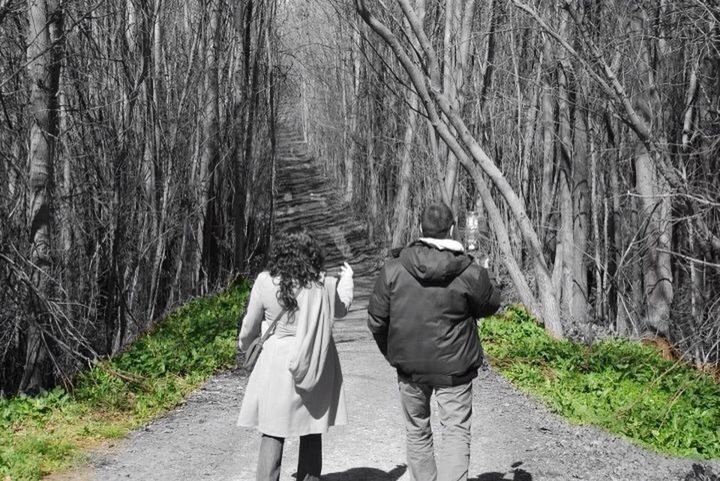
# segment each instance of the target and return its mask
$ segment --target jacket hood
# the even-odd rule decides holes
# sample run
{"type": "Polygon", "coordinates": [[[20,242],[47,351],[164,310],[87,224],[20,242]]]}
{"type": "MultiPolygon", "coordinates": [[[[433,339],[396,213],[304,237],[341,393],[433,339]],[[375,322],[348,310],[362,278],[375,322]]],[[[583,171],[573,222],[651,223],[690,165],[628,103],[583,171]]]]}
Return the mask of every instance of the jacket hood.
{"type": "Polygon", "coordinates": [[[446,249],[441,249],[429,243],[417,241],[401,251],[399,258],[401,264],[412,276],[421,281],[428,282],[447,282],[458,276],[472,263],[472,259],[462,251],[446,249]]]}

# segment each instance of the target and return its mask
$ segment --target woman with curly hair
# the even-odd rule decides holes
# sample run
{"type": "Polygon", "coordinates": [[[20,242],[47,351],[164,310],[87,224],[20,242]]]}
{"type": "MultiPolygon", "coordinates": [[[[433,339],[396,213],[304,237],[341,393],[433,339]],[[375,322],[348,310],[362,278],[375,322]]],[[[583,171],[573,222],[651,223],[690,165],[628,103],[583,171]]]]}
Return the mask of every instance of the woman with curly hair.
{"type": "Polygon", "coordinates": [[[333,320],[348,313],[353,296],[353,271],[345,262],[338,279],[325,274],[322,251],[315,239],[304,230],[300,229],[279,235],[273,244],[267,269],[259,274],[253,286],[239,336],[240,349],[244,351],[277,320],[274,331],[265,343],[248,381],[238,420],[238,426],[257,428],[262,435],[256,477],[258,481],[279,480],[284,438],[300,436],[297,481],[319,480],[322,462],[321,436],[330,426],[346,424],[345,402],[340,365],[332,334],[333,320]]]}

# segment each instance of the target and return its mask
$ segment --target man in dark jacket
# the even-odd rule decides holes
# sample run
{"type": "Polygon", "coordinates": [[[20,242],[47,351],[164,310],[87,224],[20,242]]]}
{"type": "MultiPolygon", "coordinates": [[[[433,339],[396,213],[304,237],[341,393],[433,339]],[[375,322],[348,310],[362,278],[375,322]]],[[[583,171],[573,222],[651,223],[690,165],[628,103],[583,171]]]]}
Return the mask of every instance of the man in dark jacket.
{"type": "Polygon", "coordinates": [[[465,253],[462,244],[451,239],[454,225],[452,211],[444,204],[435,204],[428,207],[422,214],[423,237],[399,251],[393,251],[377,278],[368,308],[368,325],[381,351],[391,365],[397,369],[402,410],[406,421],[407,445],[407,463],[415,481],[467,480],[469,466],[472,405],[472,381],[477,375],[483,357],[475,319],[493,314],[499,307],[499,294],[490,280],[487,271],[472,257],[465,253]],[[435,462],[432,431],[430,425],[430,398],[434,391],[438,407],[438,412],[443,429],[443,447],[438,468],[435,462]]]}

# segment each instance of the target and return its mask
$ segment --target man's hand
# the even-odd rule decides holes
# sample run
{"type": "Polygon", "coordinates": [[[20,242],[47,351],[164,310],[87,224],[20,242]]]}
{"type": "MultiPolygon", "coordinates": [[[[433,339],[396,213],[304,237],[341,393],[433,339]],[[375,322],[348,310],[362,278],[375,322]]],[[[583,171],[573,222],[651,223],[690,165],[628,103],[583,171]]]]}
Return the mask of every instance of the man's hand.
{"type": "Polygon", "coordinates": [[[480,266],[486,269],[489,269],[490,260],[488,256],[483,257],[478,256],[474,258],[475,262],[480,266]]]}

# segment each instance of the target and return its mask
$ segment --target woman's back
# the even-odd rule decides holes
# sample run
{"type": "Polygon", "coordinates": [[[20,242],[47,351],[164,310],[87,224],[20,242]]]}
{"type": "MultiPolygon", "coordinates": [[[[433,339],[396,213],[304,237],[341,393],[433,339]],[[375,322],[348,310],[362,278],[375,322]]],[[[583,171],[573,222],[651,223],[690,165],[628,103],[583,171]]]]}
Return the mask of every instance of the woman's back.
{"type": "MultiPolygon", "coordinates": [[[[267,271],[263,271],[257,276],[247,308],[245,320],[240,335],[241,347],[244,351],[253,339],[259,335],[264,334],[271,324],[283,314],[276,329],[277,335],[294,335],[297,327],[294,313],[284,314],[284,309],[279,300],[280,280],[278,276],[274,277],[267,271]],[[257,330],[258,326],[252,325],[254,319],[262,319],[261,330],[257,330]]],[[[299,309],[301,303],[307,302],[309,297],[302,291],[324,289],[330,293],[332,301],[330,308],[331,319],[344,317],[352,303],[353,295],[352,276],[346,276],[340,279],[329,276],[323,276],[320,283],[316,283],[310,287],[295,290],[299,309]]]]}
{"type": "Polygon", "coordinates": [[[279,316],[280,318],[273,334],[268,338],[249,380],[238,422],[240,426],[257,427],[262,433],[278,437],[297,436],[326,432],[328,426],[346,423],[345,405],[339,361],[332,337],[333,316],[344,316],[352,298],[352,276],[348,275],[338,281],[335,277],[323,277],[322,282],[296,290],[297,308],[291,312],[286,311],[278,300],[279,284],[267,271],[259,275],[253,287],[241,328],[240,343],[243,350],[256,338],[266,331],[279,316]]]}

